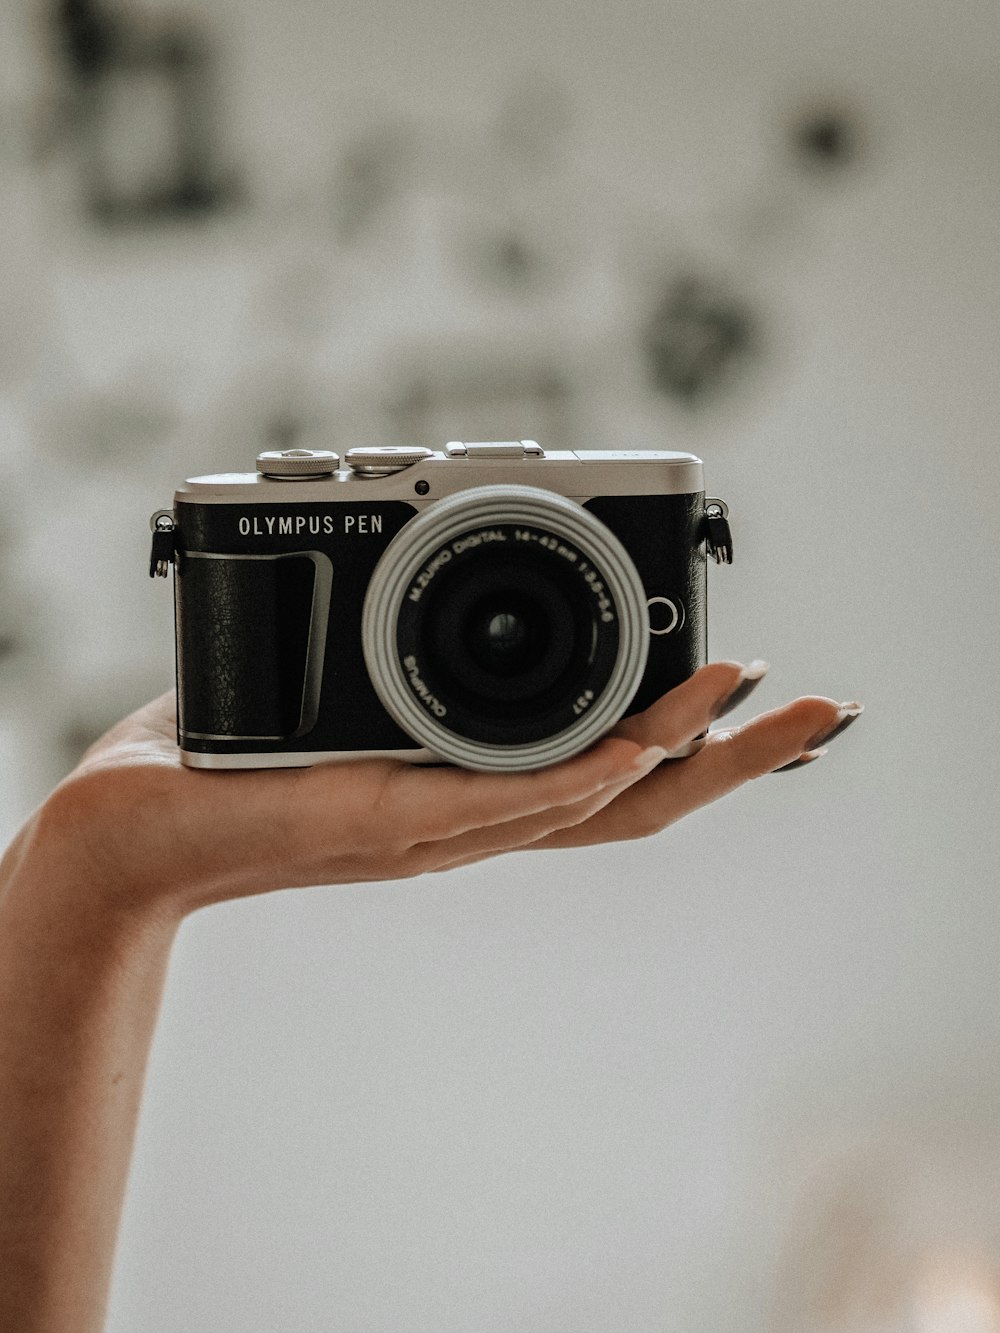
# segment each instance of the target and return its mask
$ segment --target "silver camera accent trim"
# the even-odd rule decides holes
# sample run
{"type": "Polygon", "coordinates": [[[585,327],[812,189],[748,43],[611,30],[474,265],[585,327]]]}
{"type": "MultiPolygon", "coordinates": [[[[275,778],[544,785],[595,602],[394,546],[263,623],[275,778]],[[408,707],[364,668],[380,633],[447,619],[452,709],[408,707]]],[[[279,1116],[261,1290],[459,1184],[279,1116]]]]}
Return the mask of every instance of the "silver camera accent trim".
{"type": "Polygon", "coordinates": [[[670,622],[664,627],[656,628],[650,623],[650,634],[656,636],[663,636],[682,628],[686,622],[686,611],[682,602],[678,599],[669,598],[665,596],[652,596],[647,601],[647,606],[651,611],[654,606],[664,605],[670,608],[672,615],[670,622]]]}
{"type": "MultiPolygon", "coordinates": [[[[315,573],[310,620],[307,642],[302,704],[298,725],[290,735],[247,735],[202,733],[185,729],[179,711],[178,718],[178,732],[180,736],[196,740],[219,741],[239,741],[256,740],[280,742],[306,735],[315,725],[319,712],[333,576],[332,562],[326,553],[310,550],[299,550],[274,554],[231,554],[200,552],[186,552],[182,560],[272,561],[306,557],[313,562],[315,573]]],[[[178,688],[178,702],[184,692],[178,688]]]]}
{"type": "MultiPolygon", "coordinates": [[[[584,501],[594,496],[691,494],[704,492],[703,462],[696,455],[671,451],[589,449],[574,451],[546,451],[538,457],[451,456],[434,450],[426,460],[405,466],[394,464],[376,480],[379,501],[402,500],[416,507],[434,505],[449,494],[463,492],[476,482],[492,483],[496,477],[530,468],[531,484],[584,501]],[[415,496],[414,483],[418,479],[428,481],[427,495],[415,496]]],[[[175,506],[186,502],[247,506],[273,503],[278,483],[257,473],[221,473],[188,478],[175,492],[175,506]]],[[[362,498],[370,500],[374,477],[360,475],[348,466],[333,475],[307,478],[309,484],[283,487],[282,504],[355,502],[362,498]]]]}
{"type": "MultiPolygon", "coordinates": [[[[210,770],[242,770],[268,768],[309,767],[322,763],[347,763],[368,760],[390,760],[416,765],[432,765],[440,763],[440,757],[426,748],[398,750],[266,752],[227,754],[187,751],[182,748],[180,752],[181,761],[186,767],[210,770]]],[[[685,758],[699,751],[706,742],[702,736],[666,754],[668,760],[685,758]]]]}
{"type": "Polygon", "coordinates": [[[437,756],[425,749],[345,751],[268,752],[225,754],[188,751],[181,749],[181,761],[186,767],[210,770],[239,770],[271,768],[309,767],[322,763],[346,763],[367,760],[389,759],[410,764],[436,764],[440,762],[437,756]]]}
{"type": "Polygon", "coordinates": [[[623,545],[603,523],[568,497],[532,486],[497,484],[463,490],[425,510],[404,527],[385,549],[369,582],[362,614],[362,646],[370,679],[384,707],[405,732],[441,758],[465,768],[480,771],[526,771],[549,766],[579,753],[607,732],[623,715],[643,677],[649,650],[649,620],[644,587],[623,545]],[[543,526],[595,558],[619,612],[619,649],[609,682],[597,701],[572,725],[554,736],[520,745],[502,746],[469,740],[438,725],[413,694],[396,647],[398,612],[415,573],[442,545],[479,524],[497,525],[513,523],[543,526]]]}

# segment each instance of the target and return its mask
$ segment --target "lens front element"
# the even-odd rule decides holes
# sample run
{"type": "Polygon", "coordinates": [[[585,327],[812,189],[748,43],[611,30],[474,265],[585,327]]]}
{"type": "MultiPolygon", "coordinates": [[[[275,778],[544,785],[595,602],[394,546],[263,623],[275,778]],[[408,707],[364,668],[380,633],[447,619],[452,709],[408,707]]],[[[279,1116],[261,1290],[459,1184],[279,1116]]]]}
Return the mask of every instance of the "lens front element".
{"type": "Polygon", "coordinates": [[[497,485],[460,492],[425,511],[404,528],[385,551],[369,584],[362,620],[363,645],[369,673],[385,708],[408,733],[440,757],[475,770],[524,770],[556,763],[592,743],[622,716],[644,673],[648,643],[648,616],[645,594],[628,554],[607,527],[572,500],[534,487],[497,485]]]}

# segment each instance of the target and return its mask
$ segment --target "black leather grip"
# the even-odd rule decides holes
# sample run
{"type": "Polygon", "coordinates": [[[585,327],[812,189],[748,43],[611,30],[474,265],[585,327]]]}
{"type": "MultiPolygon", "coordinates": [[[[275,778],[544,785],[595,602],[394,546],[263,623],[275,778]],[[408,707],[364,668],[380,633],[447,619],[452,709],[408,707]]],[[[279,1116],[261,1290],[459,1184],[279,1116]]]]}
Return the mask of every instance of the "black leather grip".
{"type": "Polygon", "coordinates": [[[222,556],[188,553],[179,560],[176,581],[179,729],[182,735],[206,738],[285,739],[308,729],[315,720],[315,700],[311,699],[310,680],[316,676],[315,654],[323,649],[310,632],[316,618],[317,564],[309,554],[274,557],[222,556]]]}

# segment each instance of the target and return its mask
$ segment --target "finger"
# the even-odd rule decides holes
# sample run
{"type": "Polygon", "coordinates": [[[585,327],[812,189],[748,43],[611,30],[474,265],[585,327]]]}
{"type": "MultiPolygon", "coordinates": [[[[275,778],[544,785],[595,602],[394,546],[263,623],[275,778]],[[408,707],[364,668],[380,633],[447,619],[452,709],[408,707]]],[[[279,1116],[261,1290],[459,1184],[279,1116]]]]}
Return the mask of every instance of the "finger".
{"type": "Polygon", "coordinates": [[[412,848],[407,858],[407,870],[412,874],[450,869],[520,849],[560,830],[565,830],[591,818],[631,786],[639,782],[663,760],[666,751],[659,747],[652,747],[643,752],[642,762],[636,765],[624,780],[609,785],[586,798],[565,806],[555,806],[535,814],[518,817],[489,827],[472,829],[461,835],[431,843],[422,843],[412,848]]]}
{"type": "Polygon", "coordinates": [[[773,772],[798,757],[824,733],[837,727],[842,708],[833,700],[814,696],[801,698],[756,718],[736,729],[712,733],[703,748],[691,758],[663,763],[642,782],[632,787],[583,823],[545,836],[535,847],[567,847],[647,837],[754,778],[773,772]]]}
{"type": "Polygon", "coordinates": [[[709,664],[663,696],[643,712],[625,719],[615,727],[613,734],[631,739],[643,745],[659,744],[669,752],[678,750],[706,732],[710,724],[742,702],[763,678],[768,668],[767,662],[756,660],[747,665],[729,661],[709,664]]]}
{"type": "MultiPolygon", "coordinates": [[[[387,765],[373,802],[370,782],[354,784],[356,809],[352,812],[370,828],[386,829],[407,846],[457,837],[469,831],[571,805],[596,795],[608,786],[630,780],[643,767],[643,747],[635,741],[609,736],[587,751],[563,763],[545,769],[518,773],[483,773],[451,768],[427,768],[415,765],[387,765]]],[[[341,820],[350,814],[351,784],[345,784],[336,766],[329,767],[328,777],[317,779],[336,785],[341,820]]]]}

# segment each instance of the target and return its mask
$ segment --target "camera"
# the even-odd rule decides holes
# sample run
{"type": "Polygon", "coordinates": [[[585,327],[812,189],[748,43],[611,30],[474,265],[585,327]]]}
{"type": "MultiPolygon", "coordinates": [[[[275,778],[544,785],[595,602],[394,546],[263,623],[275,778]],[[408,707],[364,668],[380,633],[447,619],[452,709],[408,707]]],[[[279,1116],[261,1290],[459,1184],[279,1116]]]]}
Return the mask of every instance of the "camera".
{"type": "Polygon", "coordinates": [[[165,575],[174,564],[178,737],[183,763],[203,769],[302,766],[333,759],[388,756],[413,762],[445,762],[476,770],[523,771],[552,765],[588,747],[620,720],[687,678],[706,661],[706,561],[731,562],[732,546],[724,502],[705,499],[702,461],[690,453],[659,451],[547,451],[527,441],[449,444],[442,450],[388,446],[350,449],[343,461],[333,451],[290,449],[260,454],[256,473],[207,475],[190,479],[176,492],[174,508],[154,513],[151,574],[165,575]]]}

